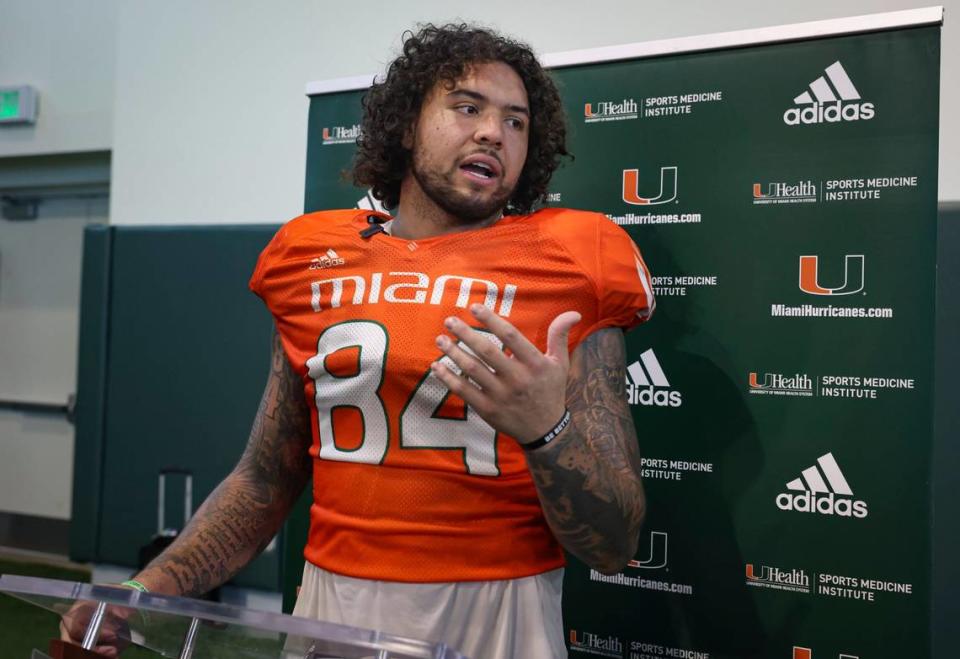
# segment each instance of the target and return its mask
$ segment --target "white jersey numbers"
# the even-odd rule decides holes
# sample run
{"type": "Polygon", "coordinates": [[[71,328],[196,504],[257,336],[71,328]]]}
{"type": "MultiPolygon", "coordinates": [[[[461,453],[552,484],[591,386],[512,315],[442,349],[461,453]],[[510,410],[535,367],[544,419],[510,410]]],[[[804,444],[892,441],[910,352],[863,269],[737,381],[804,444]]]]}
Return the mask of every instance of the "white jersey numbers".
{"type": "MultiPolygon", "coordinates": [[[[385,406],[378,392],[384,378],[389,341],[386,330],[380,323],[357,320],[330,326],[319,336],[316,355],[307,360],[308,375],[314,381],[320,448],[319,457],[323,459],[372,464],[383,463],[389,444],[389,425],[385,406]],[[361,415],[362,436],[353,448],[345,448],[345,442],[336,442],[334,416],[336,411],[345,408],[361,415]],[[340,372],[329,363],[333,354],[350,349],[357,350],[353,369],[347,373],[340,372]]],[[[402,409],[400,421],[399,447],[406,449],[458,450],[463,453],[464,466],[468,474],[499,476],[496,451],[497,431],[466,405],[462,405],[463,413],[459,418],[441,415],[450,393],[429,368],[402,409]]],[[[440,361],[456,372],[460,371],[449,357],[443,356],[440,361]]],[[[502,342],[493,334],[482,331],[488,339],[502,349],[502,342]]],[[[472,353],[461,341],[460,347],[472,353]]]]}
{"type": "MultiPolygon", "coordinates": [[[[429,370],[401,413],[400,429],[400,444],[404,448],[459,449],[464,452],[464,461],[468,474],[499,476],[496,460],[496,439],[497,431],[466,405],[464,405],[464,418],[460,419],[437,416],[450,394],[449,389],[429,370]]],[[[460,370],[452,359],[445,355],[439,361],[459,375],[460,370]]],[[[502,341],[490,332],[482,331],[486,338],[502,349],[502,341]]],[[[471,354],[476,354],[467,346],[459,341],[458,346],[471,354]]]]}
{"type": "Polygon", "coordinates": [[[351,321],[328,327],[318,339],[318,353],[307,361],[308,374],[314,380],[316,392],[315,401],[317,409],[320,444],[319,456],[324,459],[375,464],[383,462],[388,446],[388,424],[386,410],[377,392],[383,380],[388,341],[386,329],[378,323],[367,321],[351,321]],[[352,449],[338,449],[334,436],[333,414],[339,408],[353,408],[361,413],[363,431],[359,447],[352,449]],[[359,367],[353,375],[339,376],[328,370],[327,357],[347,348],[357,348],[359,367]]]}

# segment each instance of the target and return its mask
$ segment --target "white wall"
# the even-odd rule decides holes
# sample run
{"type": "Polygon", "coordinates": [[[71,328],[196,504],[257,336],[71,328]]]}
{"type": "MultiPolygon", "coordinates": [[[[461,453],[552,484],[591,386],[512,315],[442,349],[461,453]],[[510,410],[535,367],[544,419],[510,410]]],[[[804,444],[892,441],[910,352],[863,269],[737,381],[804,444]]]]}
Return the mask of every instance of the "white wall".
{"type": "Polygon", "coordinates": [[[4,457],[0,462],[0,511],[69,521],[71,515],[74,444],[74,429],[64,417],[0,410],[0,453],[4,457]]]}
{"type": "MultiPolygon", "coordinates": [[[[110,150],[112,142],[113,126],[116,0],[0,0],[0,85],[32,84],[39,92],[39,116],[35,126],[0,126],[0,157],[34,156],[110,150]]],[[[75,202],[52,202],[41,205],[42,218],[34,222],[14,223],[0,219],[0,399],[65,404],[67,395],[75,390],[75,378],[81,238],[83,226],[90,221],[106,222],[107,207],[103,200],[69,208],[75,202]]],[[[68,520],[71,513],[74,429],[62,416],[0,410],[0,511],[68,520]]],[[[22,185],[49,185],[51,181],[29,176],[34,170],[24,173],[22,185]]],[[[7,166],[5,182],[17,186],[16,178],[7,166]]]]}
{"type": "Polygon", "coordinates": [[[115,33],[116,0],[0,0],[0,85],[30,84],[38,89],[40,100],[38,122],[31,126],[0,126],[0,156],[31,155],[101,150],[108,150],[112,142],[114,89],[115,33]]]}
{"type": "MultiPolygon", "coordinates": [[[[0,219],[0,400],[66,405],[68,395],[76,391],[76,378],[82,238],[85,225],[106,222],[107,203],[105,199],[65,199],[42,202],[36,221],[12,222],[0,219]]],[[[70,519],[74,448],[74,429],[64,416],[0,409],[0,511],[65,520],[70,519]]]]}
{"type": "MultiPolygon", "coordinates": [[[[923,0],[787,0],[682,1],[652,4],[626,0],[555,0],[463,2],[459,0],[419,0],[414,3],[304,1],[168,0],[164,2],[122,3],[118,17],[115,119],[111,221],[115,223],[235,223],[281,222],[301,212],[303,196],[307,102],[302,92],[307,81],[379,72],[397,49],[401,31],[419,21],[444,21],[459,18],[481,21],[526,40],[541,53],[905,9],[932,4],[923,0]]],[[[950,7],[960,8],[960,0],[945,0],[948,10],[944,32],[942,117],[960,116],[960,91],[954,82],[960,75],[960,11],[951,17],[950,7]]],[[[960,129],[954,121],[943,121],[941,137],[941,199],[960,199],[960,129]]]]}
{"type": "Polygon", "coordinates": [[[64,405],[69,395],[76,391],[76,375],[83,232],[86,224],[106,222],[106,202],[102,199],[92,200],[47,200],[40,205],[38,220],[17,222],[0,220],[0,358],[0,400],[64,405]]]}

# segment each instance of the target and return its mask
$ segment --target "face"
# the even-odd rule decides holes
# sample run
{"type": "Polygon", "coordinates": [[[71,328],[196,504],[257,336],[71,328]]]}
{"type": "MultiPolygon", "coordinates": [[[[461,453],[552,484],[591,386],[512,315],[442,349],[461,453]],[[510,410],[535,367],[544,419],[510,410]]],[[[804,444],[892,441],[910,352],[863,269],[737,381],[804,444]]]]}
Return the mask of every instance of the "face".
{"type": "Polygon", "coordinates": [[[472,65],[454,85],[438,83],[425,100],[408,145],[412,150],[411,182],[431,202],[450,215],[463,222],[479,222],[496,216],[501,212],[515,189],[527,155],[530,117],[527,94],[521,78],[509,65],[500,61],[472,65]]]}

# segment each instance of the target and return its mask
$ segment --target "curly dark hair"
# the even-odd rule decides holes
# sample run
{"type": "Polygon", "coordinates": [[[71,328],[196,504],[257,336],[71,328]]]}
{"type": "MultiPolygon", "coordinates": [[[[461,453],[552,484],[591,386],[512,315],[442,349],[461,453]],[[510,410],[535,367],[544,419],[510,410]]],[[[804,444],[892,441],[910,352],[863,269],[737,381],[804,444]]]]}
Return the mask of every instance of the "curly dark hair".
{"type": "Polygon", "coordinates": [[[357,152],[353,163],[352,176],[355,185],[371,187],[374,197],[382,201],[386,208],[393,209],[399,204],[401,182],[411,166],[411,151],[402,145],[405,131],[417,121],[424,100],[438,82],[455,83],[473,63],[502,62],[512,67],[522,80],[528,96],[530,115],[528,154],[515,190],[507,204],[508,212],[521,214],[531,212],[535,206],[544,202],[550,178],[568,152],[566,148],[566,129],[564,112],[556,85],[540,64],[528,46],[485,29],[465,24],[432,25],[426,23],[417,33],[405,32],[402,54],[391,63],[384,78],[376,81],[362,99],[363,115],[357,152]]]}

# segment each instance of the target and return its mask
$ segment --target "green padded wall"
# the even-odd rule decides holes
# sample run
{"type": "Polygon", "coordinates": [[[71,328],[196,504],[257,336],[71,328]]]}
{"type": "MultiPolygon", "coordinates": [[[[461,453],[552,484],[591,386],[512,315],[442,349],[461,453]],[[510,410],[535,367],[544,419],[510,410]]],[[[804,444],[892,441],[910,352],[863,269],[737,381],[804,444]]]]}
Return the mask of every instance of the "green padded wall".
{"type": "Polygon", "coordinates": [[[112,232],[108,226],[94,225],[85,229],[81,287],[76,414],[76,436],[70,541],[71,559],[84,562],[95,561],[99,521],[100,486],[102,461],[106,371],[106,341],[109,315],[110,251],[112,232]]]}
{"type": "MultiPolygon", "coordinates": [[[[271,321],[267,311],[246,285],[258,254],[276,230],[276,226],[184,226],[89,228],[85,239],[73,533],[70,553],[76,559],[136,567],[138,549],[156,531],[157,473],[164,467],[184,467],[194,472],[193,505],[194,511],[233,466],[243,450],[268,371],[271,321]]],[[[238,584],[278,590],[280,583],[279,545],[260,557],[234,581],[238,584]]],[[[169,514],[175,524],[182,518],[182,497],[179,491],[169,493],[169,514]]]]}

